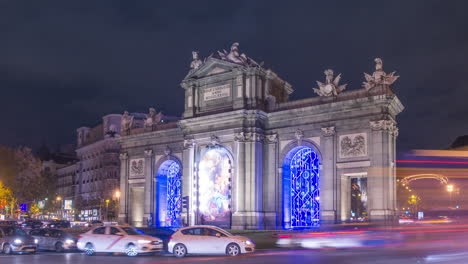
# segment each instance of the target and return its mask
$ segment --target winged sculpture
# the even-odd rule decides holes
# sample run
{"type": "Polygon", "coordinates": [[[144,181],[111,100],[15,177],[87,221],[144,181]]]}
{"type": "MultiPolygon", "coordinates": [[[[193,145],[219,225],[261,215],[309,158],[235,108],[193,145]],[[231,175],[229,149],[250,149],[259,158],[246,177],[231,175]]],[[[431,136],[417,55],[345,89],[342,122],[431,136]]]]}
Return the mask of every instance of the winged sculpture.
{"type": "Polygon", "coordinates": [[[376,64],[375,68],[376,68],[375,72],[371,75],[367,73],[363,73],[366,80],[367,81],[363,82],[363,86],[366,90],[370,90],[378,85],[391,85],[400,77],[395,75],[395,71],[391,73],[388,74],[383,71],[383,63],[382,59],[378,58],[374,60],[376,64]]]}
{"type": "Polygon", "coordinates": [[[334,73],[332,69],[328,69],[324,71],[326,78],[325,84],[319,81],[316,81],[319,88],[313,88],[314,92],[320,96],[336,96],[340,93],[346,88],[347,84],[339,85],[339,83],[341,79],[341,74],[339,74],[335,77],[334,78],[334,73]]]}

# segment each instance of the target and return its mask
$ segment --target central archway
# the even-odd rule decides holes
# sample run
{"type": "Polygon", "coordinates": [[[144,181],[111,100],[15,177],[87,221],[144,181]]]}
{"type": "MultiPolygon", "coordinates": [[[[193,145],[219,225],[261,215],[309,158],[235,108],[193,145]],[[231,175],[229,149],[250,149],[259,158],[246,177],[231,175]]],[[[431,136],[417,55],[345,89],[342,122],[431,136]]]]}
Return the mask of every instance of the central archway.
{"type": "Polygon", "coordinates": [[[319,168],[320,162],[318,154],[312,148],[304,146],[300,146],[291,150],[286,156],[283,163],[283,226],[287,229],[295,229],[315,227],[319,225],[320,218],[319,185],[319,168]]]}
{"type": "Polygon", "coordinates": [[[231,189],[232,167],[232,161],[228,152],[224,147],[216,147],[207,150],[202,156],[200,161],[198,174],[199,178],[199,190],[198,199],[199,205],[198,209],[199,217],[199,223],[204,224],[214,225],[225,228],[231,228],[231,189]]]}

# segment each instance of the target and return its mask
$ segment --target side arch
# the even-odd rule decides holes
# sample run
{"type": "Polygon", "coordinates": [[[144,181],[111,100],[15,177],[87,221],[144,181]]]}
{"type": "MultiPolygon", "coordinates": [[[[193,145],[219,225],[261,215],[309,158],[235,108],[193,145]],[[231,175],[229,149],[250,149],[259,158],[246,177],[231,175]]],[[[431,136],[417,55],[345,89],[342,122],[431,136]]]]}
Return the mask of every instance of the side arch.
{"type": "Polygon", "coordinates": [[[155,224],[159,227],[180,227],[182,223],[181,221],[182,201],[182,166],[180,160],[172,156],[167,156],[161,159],[156,163],[158,164],[156,177],[155,196],[155,224]]]}
{"type": "Polygon", "coordinates": [[[304,144],[298,145],[296,142],[296,145],[292,144],[288,152],[284,155],[282,165],[282,220],[284,229],[290,229],[311,228],[319,225],[320,217],[320,192],[319,183],[320,177],[319,173],[321,157],[314,144],[304,144]]]}

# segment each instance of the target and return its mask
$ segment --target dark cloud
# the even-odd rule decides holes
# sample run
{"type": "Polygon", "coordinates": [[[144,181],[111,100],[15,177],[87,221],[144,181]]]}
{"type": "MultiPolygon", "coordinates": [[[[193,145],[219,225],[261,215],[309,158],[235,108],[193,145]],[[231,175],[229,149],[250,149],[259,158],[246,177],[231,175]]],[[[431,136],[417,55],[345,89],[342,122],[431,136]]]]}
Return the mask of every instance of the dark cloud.
{"type": "Polygon", "coordinates": [[[383,57],[385,71],[396,70],[401,77],[393,86],[406,108],[399,118],[400,134],[398,141],[400,148],[442,148],[448,146],[457,135],[468,134],[466,99],[468,95],[464,78],[468,73],[468,22],[464,13],[468,5],[465,1],[416,0],[412,1],[306,1],[302,3],[283,1],[185,1],[132,1],[128,0],[76,1],[19,1],[6,0],[0,2],[0,30],[2,37],[0,44],[0,109],[4,114],[0,131],[0,144],[24,144],[37,146],[44,137],[50,144],[71,142],[77,126],[96,123],[102,115],[127,109],[131,111],[145,111],[150,106],[156,106],[171,114],[181,114],[183,105],[183,91],[178,85],[187,72],[191,57],[191,50],[199,50],[202,56],[207,56],[219,49],[228,49],[233,41],[241,42],[241,50],[258,61],[263,61],[296,88],[293,100],[313,96],[312,89],[316,80],[323,80],[323,69],[330,67],[343,74],[343,80],[349,84],[349,89],[357,89],[363,80],[362,72],[373,71],[373,57],[383,57]]]}

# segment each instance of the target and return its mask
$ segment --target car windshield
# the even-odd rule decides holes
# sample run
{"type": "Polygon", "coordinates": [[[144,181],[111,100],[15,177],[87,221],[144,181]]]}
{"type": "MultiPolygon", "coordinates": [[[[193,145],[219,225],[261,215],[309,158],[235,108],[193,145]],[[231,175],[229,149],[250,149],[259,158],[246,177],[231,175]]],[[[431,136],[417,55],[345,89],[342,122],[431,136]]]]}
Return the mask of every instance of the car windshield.
{"type": "Polygon", "coordinates": [[[3,229],[6,236],[26,236],[26,234],[22,229],[14,227],[7,227],[3,228],[3,229]]]}
{"type": "Polygon", "coordinates": [[[123,230],[129,235],[141,235],[141,233],[137,232],[134,228],[130,227],[122,227],[123,230]]]}

